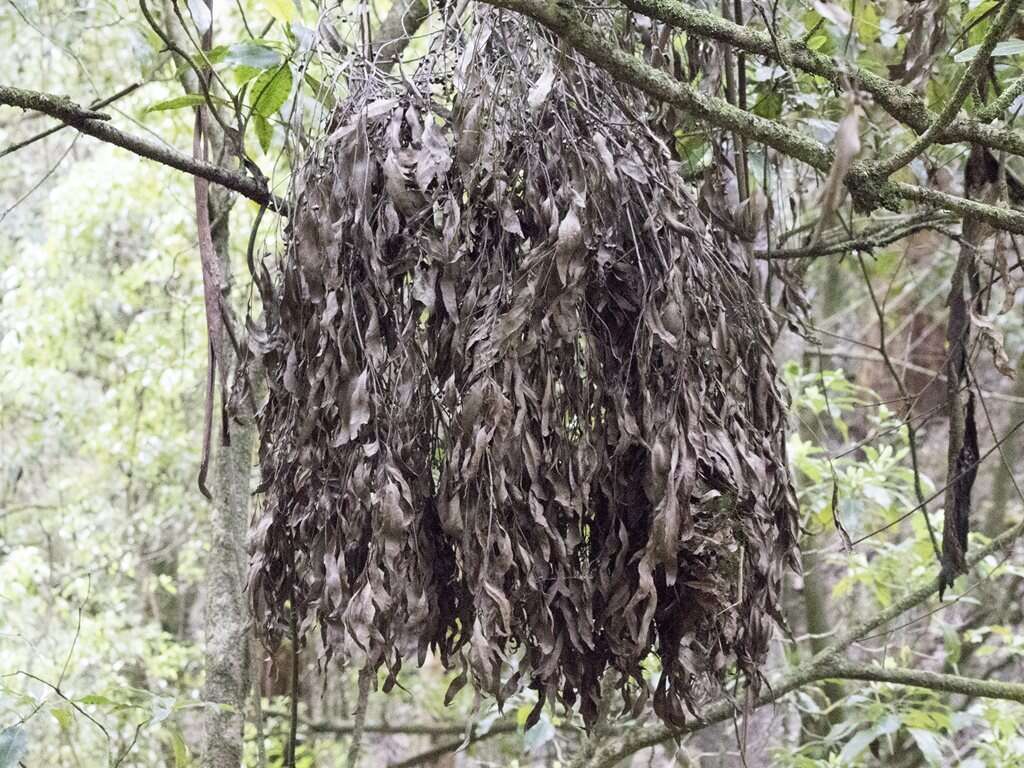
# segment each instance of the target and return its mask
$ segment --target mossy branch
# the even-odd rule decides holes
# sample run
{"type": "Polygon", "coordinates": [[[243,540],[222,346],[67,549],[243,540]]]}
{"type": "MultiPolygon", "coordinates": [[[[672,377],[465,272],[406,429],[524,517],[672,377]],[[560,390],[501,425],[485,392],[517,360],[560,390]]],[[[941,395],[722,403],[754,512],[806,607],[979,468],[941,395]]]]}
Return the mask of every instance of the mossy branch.
{"type": "MultiPolygon", "coordinates": [[[[767,145],[784,154],[824,172],[831,168],[832,149],[782,124],[736,108],[724,100],[702,94],[624,50],[588,24],[570,7],[548,0],[487,0],[490,4],[530,16],[619,79],[664,102],[671,103],[711,125],[767,145]]],[[[45,113],[84,133],[179,170],[210,180],[287,216],[287,203],[269,192],[260,181],[213,164],[197,161],[175,150],[117,130],[102,120],[107,116],[86,110],[62,97],[0,85],[0,103],[45,113]]],[[[780,39],[777,48],[768,35],[745,28],[670,0],[630,0],[625,4],[713,39],[722,39],[748,51],[770,56],[783,49],[793,65],[830,78],[839,78],[841,70],[834,61],[793,42],[780,39]]],[[[922,187],[884,181],[864,162],[846,178],[858,206],[866,211],[881,206],[896,210],[902,200],[924,203],[939,209],[976,217],[1006,231],[1024,235],[1024,214],[1005,208],[984,204],[922,187]]],[[[854,68],[845,72],[875,95],[887,110],[913,128],[927,129],[934,119],[916,96],[883,79],[854,68]]],[[[955,120],[936,140],[967,141],[1024,156],[1024,137],[977,121],[955,120]]]]}
{"type": "Polygon", "coordinates": [[[977,53],[961,76],[953,92],[945,102],[940,113],[931,123],[922,135],[908,146],[880,164],[878,170],[881,175],[888,176],[909,163],[935,141],[942,132],[956,117],[966,99],[984,73],[993,50],[1016,16],[1022,0],[1005,0],[996,18],[989,27],[977,53]]]}
{"type": "MultiPolygon", "coordinates": [[[[752,54],[760,55],[784,65],[824,78],[837,88],[844,88],[847,81],[851,87],[870,93],[878,105],[898,121],[918,133],[923,133],[936,123],[936,116],[927,107],[923,99],[911,90],[849,62],[843,61],[809,49],[801,42],[781,37],[773,38],[769,34],[735,24],[711,13],[675,0],[623,0],[623,5],[634,11],[659,20],[696,36],[725,43],[752,54]]],[[[1024,154],[1024,135],[1009,129],[985,125],[1000,115],[1024,89],[1024,77],[1015,95],[1005,103],[1000,99],[987,108],[980,110],[975,119],[962,118],[954,120],[933,136],[935,143],[948,144],[967,142],[1019,155],[1024,154]]]]}
{"type": "Polygon", "coordinates": [[[821,143],[777,122],[734,107],[725,100],[703,94],[621,48],[606,35],[587,23],[571,5],[553,0],[486,0],[489,4],[526,15],[549,29],[589,59],[621,81],[638,88],[654,98],[678,107],[716,127],[731,131],[768,146],[824,172],[831,167],[833,151],[821,143]]]}

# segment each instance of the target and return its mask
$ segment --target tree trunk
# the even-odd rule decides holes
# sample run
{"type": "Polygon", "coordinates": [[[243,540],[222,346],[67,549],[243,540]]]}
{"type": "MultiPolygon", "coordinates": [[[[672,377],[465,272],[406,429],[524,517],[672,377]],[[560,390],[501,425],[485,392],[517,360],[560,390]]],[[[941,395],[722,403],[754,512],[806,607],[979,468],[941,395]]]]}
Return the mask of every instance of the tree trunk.
{"type": "MultiPolygon", "coordinates": [[[[245,597],[246,546],[252,455],[255,425],[252,413],[247,408],[231,422],[230,444],[218,439],[212,460],[215,470],[214,500],[210,524],[210,547],[205,578],[205,671],[204,700],[206,704],[203,768],[238,768],[242,762],[245,705],[250,684],[248,607],[245,597]]],[[[224,275],[230,275],[229,216],[232,200],[227,192],[211,189],[210,210],[214,247],[224,275]]],[[[225,365],[235,361],[230,343],[225,338],[222,359],[225,365]]],[[[219,143],[215,135],[211,142],[216,148],[219,143]]]]}
{"type": "Polygon", "coordinates": [[[211,547],[206,568],[205,657],[206,678],[203,697],[206,704],[203,767],[208,768],[238,768],[242,762],[242,742],[245,706],[249,685],[247,604],[244,596],[245,552],[253,428],[250,417],[244,425],[233,423],[230,445],[218,444],[214,459],[217,473],[211,522],[211,547]]]}

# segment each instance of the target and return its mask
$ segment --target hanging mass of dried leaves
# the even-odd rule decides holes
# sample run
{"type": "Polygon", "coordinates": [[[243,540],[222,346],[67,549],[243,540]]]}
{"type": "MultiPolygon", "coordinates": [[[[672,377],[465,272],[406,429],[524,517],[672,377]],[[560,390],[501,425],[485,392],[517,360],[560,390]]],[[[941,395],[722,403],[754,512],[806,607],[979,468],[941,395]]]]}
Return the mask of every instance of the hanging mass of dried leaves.
{"type": "Polygon", "coordinates": [[[594,721],[606,674],[630,707],[644,705],[652,657],[661,666],[652,700],[660,717],[678,724],[717,686],[730,663],[755,682],[767,649],[783,568],[793,562],[797,522],[784,448],[785,415],[771,354],[772,322],[751,289],[747,263],[706,222],[686,189],[668,146],[643,123],[651,104],[517,16],[479,10],[467,28],[449,30],[407,82],[370,75],[330,118],[323,139],[298,172],[276,308],[251,344],[269,374],[269,396],[259,413],[264,497],[254,521],[250,588],[261,630],[272,639],[284,631],[293,605],[305,629],[319,631],[328,654],[356,667],[385,668],[390,689],[405,657],[432,653],[458,674],[449,695],[468,681],[500,701],[524,686],[536,689],[540,703],[558,701],[594,721]]]}

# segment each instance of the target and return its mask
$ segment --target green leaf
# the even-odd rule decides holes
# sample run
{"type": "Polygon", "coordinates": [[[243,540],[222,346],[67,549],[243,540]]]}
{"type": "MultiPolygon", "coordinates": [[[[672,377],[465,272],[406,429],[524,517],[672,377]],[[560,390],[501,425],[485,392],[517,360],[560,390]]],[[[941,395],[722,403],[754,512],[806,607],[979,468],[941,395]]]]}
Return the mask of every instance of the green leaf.
{"type": "Polygon", "coordinates": [[[15,768],[20,760],[28,752],[28,744],[26,732],[22,726],[16,725],[5,728],[0,734],[0,768],[15,768]]]}
{"type": "Polygon", "coordinates": [[[880,27],[878,15],[873,5],[869,3],[864,8],[858,8],[856,20],[857,30],[858,36],[862,43],[872,43],[878,38],[880,27]]]}
{"type": "Polygon", "coordinates": [[[821,33],[816,34],[808,40],[806,45],[810,50],[815,51],[819,49],[828,42],[828,35],[821,33]]]}
{"type": "Polygon", "coordinates": [[[858,732],[845,744],[839,756],[839,760],[840,764],[845,765],[851,764],[877,737],[874,729],[866,729],[858,732]]]}
{"type": "Polygon", "coordinates": [[[230,46],[228,51],[223,57],[223,61],[229,64],[253,68],[259,70],[265,70],[279,65],[282,60],[281,54],[266,45],[250,42],[240,42],[230,46]]]}
{"type": "Polygon", "coordinates": [[[272,17],[286,24],[291,23],[299,18],[298,10],[293,0],[264,0],[264,4],[272,17]]]}
{"type": "Polygon", "coordinates": [[[261,148],[264,153],[268,152],[270,147],[273,135],[273,126],[264,116],[258,113],[254,113],[253,118],[253,124],[255,132],[261,148]]]}
{"type": "Polygon", "coordinates": [[[915,728],[910,728],[909,731],[919,749],[929,765],[940,766],[945,764],[940,743],[936,734],[931,731],[915,728]]]}
{"type": "Polygon", "coordinates": [[[278,68],[265,71],[252,85],[249,93],[250,97],[250,105],[254,113],[261,115],[268,118],[277,112],[287,99],[290,94],[293,82],[291,68],[285,64],[278,68]]]}
{"type": "Polygon", "coordinates": [[[308,73],[303,76],[305,82],[312,92],[312,95],[321,103],[327,107],[333,109],[336,105],[336,99],[329,89],[326,88],[323,83],[308,73]]]}
{"type": "MultiPolygon", "coordinates": [[[[992,53],[992,57],[1005,56],[1010,56],[1024,54],[1024,40],[1017,38],[1012,38],[1007,40],[997,43],[992,53]]],[[[980,49],[981,45],[975,45],[961,51],[954,57],[954,61],[958,63],[964,63],[973,60],[977,55],[980,49]]]]}
{"type": "Polygon", "coordinates": [[[189,107],[193,107],[204,103],[206,99],[200,94],[187,94],[158,102],[146,108],[146,112],[152,112],[174,110],[189,107]]]}
{"type": "Polygon", "coordinates": [[[174,755],[174,764],[175,768],[187,768],[191,763],[191,759],[187,745],[179,728],[175,727],[167,729],[168,736],[174,755]]]}
{"type": "Polygon", "coordinates": [[[783,106],[783,95],[774,89],[757,101],[752,110],[756,114],[762,117],[774,120],[780,118],[783,106]]]}
{"type": "Polygon", "coordinates": [[[961,23],[962,29],[967,29],[972,27],[976,21],[980,19],[991,11],[997,5],[996,0],[986,0],[974,6],[963,18],[961,23]]]}
{"type": "Polygon", "coordinates": [[[86,705],[104,705],[121,706],[121,705],[105,696],[97,694],[89,694],[78,699],[78,703],[86,705]]]}
{"type": "Polygon", "coordinates": [[[226,59],[230,52],[230,46],[226,45],[218,45],[205,52],[202,57],[193,57],[198,59],[197,63],[203,62],[203,56],[211,64],[221,63],[226,59]]]}
{"type": "Polygon", "coordinates": [[[71,710],[66,707],[54,707],[49,711],[58,722],[62,730],[68,730],[73,722],[73,716],[71,710]]]}
{"type": "Polygon", "coordinates": [[[244,85],[257,77],[261,74],[262,70],[243,65],[238,65],[233,68],[234,80],[238,86],[244,85]]]}
{"type": "Polygon", "coordinates": [[[516,710],[515,716],[517,727],[521,729],[523,728],[528,717],[533,708],[533,704],[527,703],[519,706],[516,710]]]}

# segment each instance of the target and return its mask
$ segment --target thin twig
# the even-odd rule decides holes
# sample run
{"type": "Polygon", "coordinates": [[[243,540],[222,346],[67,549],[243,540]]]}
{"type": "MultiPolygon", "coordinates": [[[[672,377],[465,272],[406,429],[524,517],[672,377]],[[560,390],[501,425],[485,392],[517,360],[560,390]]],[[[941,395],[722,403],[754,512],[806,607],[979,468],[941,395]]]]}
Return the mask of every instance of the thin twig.
{"type": "MultiPolygon", "coordinates": [[[[893,363],[887,349],[887,336],[885,326],[885,311],[876,296],[863,256],[858,253],[857,258],[879,326],[879,336],[878,351],[902,397],[910,409],[913,404],[902,376],[893,363]]],[[[941,565],[942,557],[938,541],[928,513],[927,502],[924,497],[917,446],[917,434],[912,420],[908,419],[906,423],[907,436],[913,474],[915,495],[924,520],[937,562],[941,565]]]]}

